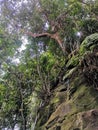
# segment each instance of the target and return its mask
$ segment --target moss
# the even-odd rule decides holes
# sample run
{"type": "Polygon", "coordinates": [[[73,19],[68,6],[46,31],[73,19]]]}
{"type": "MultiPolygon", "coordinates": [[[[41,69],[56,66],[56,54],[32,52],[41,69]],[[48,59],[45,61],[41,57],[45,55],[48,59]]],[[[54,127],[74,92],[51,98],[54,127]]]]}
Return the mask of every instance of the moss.
{"type": "Polygon", "coordinates": [[[72,56],[71,59],[70,58],[66,66],[67,67],[73,66],[74,67],[78,65],[81,58],[86,54],[91,52],[98,44],[98,33],[94,33],[96,34],[93,34],[87,37],[82,43],[80,47],[79,52],[75,55],[72,56]]]}
{"type": "Polygon", "coordinates": [[[87,37],[82,43],[80,47],[79,52],[80,56],[85,54],[86,51],[91,51],[92,50],[92,46],[94,46],[98,45],[98,33],[94,33],[96,34],[93,34],[87,37]]]}
{"type": "Polygon", "coordinates": [[[75,105],[74,107],[76,107],[76,109],[74,108],[77,112],[83,111],[95,108],[95,107],[98,108],[98,100],[97,102],[98,98],[96,90],[93,89],[88,86],[84,85],[81,85],[75,93],[73,97],[73,101],[75,105]]]}
{"type": "Polygon", "coordinates": [[[67,87],[64,85],[59,85],[55,90],[51,98],[50,103],[51,104],[55,105],[54,106],[54,108],[57,108],[58,105],[62,103],[66,100],[66,93],[67,87]]]}
{"type": "MultiPolygon", "coordinates": [[[[95,107],[98,108],[98,100],[97,91],[93,89],[94,88],[87,86],[85,83],[83,86],[83,84],[79,86],[77,85],[79,85],[79,82],[76,81],[79,81],[79,80],[78,76],[74,81],[73,85],[74,85],[74,87],[78,86],[78,89],[77,87],[77,91],[73,94],[73,97],[68,101],[66,102],[61,106],[61,109],[59,105],[59,109],[53,114],[52,115],[51,120],[49,120],[53,123],[50,126],[49,130],[55,130],[58,123],[58,120],[60,120],[60,118],[62,118],[57,116],[60,116],[60,114],[62,111],[62,110],[66,111],[67,107],[67,105],[63,105],[67,103],[68,104],[70,104],[70,108],[68,113],[66,114],[63,113],[61,114],[63,118],[63,116],[65,117],[61,123],[60,126],[61,124],[61,130],[73,130],[77,129],[84,130],[81,126],[83,125],[79,123],[79,125],[77,125],[78,120],[81,120],[82,123],[81,115],[79,116],[77,115],[81,112],[89,110],[95,108],[95,107]],[[54,124],[52,120],[56,121],[54,122],[54,124]],[[62,108],[65,108],[65,110],[63,109],[62,108]],[[76,82],[78,83],[76,85],[76,82]],[[59,117],[57,118],[55,117],[59,117]],[[58,119],[56,120],[54,119],[58,119]],[[88,106],[85,106],[86,105],[88,106]]],[[[71,87],[73,88],[73,86],[71,87]]]]}
{"type": "Polygon", "coordinates": [[[92,45],[90,48],[91,51],[95,50],[93,49],[96,48],[96,45],[92,45]]]}
{"type": "Polygon", "coordinates": [[[56,96],[52,98],[54,99],[51,100],[51,104],[55,104],[59,102],[59,98],[56,96]]]}
{"type": "MultiPolygon", "coordinates": [[[[93,124],[94,120],[94,115],[92,115],[91,110],[96,109],[98,109],[98,93],[97,89],[94,89],[93,84],[95,83],[89,84],[88,85],[87,80],[84,75],[84,71],[83,70],[85,65],[84,63],[82,67],[82,62],[86,57],[88,65],[87,68],[90,64],[90,63],[94,63],[93,60],[90,61],[89,59],[94,59],[95,63],[97,64],[97,58],[95,60],[94,56],[91,57],[90,53],[94,53],[96,57],[97,57],[98,47],[98,33],[96,33],[86,38],[81,45],[78,53],[77,54],[72,56],[67,63],[65,67],[67,68],[67,72],[66,70],[65,74],[62,79],[63,82],[58,85],[54,90],[49,103],[48,106],[45,106],[44,113],[45,114],[41,113],[42,117],[39,119],[47,122],[45,123],[41,122],[39,122],[43,124],[43,130],[46,130],[45,127],[49,128],[47,129],[50,130],[94,130],[95,128],[93,124]],[[89,117],[91,117],[91,121],[90,119],[89,117]],[[68,84],[67,82],[68,80],[68,84]],[[86,114],[86,118],[85,116],[86,114]]],[[[38,129],[40,129],[39,126],[38,129]]],[[[91,73],[91,68],[90,71],[91,73]]]]}
{"type": "Polygon", "coordinates": [[[86,40],[84,41],[83,42],[79,50],[79,54],[82,55],[86,52],[86,42],[87,44],[86,40]]]}
{"type": "Polygon", "coordinates": [[[74,127],[76,119],[76,115],[72,115],[74,116],[69,116],[65,119],[67,120],[64,120],[63,124],[62,122],[61,130],[73,130],[73,129],[75,126],[74,127]]]}
{"type": "Polygon", "coordinates": [[[65,75],[63,76],[63,80],[65,80],[71,77],[72,74],[76,71],[76,67],[72,68],[72,69],[67,71],[65,75]]]}
{"type": "Polygon", "coordinates": [[[59,95],[59,92],[58,92],[54,93],[54,94],[51,99],[50,101],[50,105],[53,105],[55,110],[60,103],[61,103],[59,95]]]}
{"type": "Polygon", "coordinates": [[[67,64],[66,67],[70,67],[71,66],[76,67],[74,66],[78,65],[79,61],[79,55],[75,55],[74,57],[73,55],[67,64]]]}

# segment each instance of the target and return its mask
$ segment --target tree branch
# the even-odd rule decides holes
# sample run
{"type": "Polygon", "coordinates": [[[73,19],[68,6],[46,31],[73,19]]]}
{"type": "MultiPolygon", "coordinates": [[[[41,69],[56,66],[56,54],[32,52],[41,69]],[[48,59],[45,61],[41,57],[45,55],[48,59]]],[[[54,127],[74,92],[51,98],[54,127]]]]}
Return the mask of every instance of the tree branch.
{"type": "Polygon", "coordinates": [[[26,34],[29,34],[27,35],[34,37],[32,38],[36,38],[39,37],[37,38],[42,37],[50,37],[50,38],[55,40],[59,45],[61,48],[64,53],[65,51],[65,50],[62,44],[63,41],[62,40],[58,33],[59,32],[57,32],[53,34],[47,33],[48,32],[37,34],[30,32],[26,32],[26,34]]]}

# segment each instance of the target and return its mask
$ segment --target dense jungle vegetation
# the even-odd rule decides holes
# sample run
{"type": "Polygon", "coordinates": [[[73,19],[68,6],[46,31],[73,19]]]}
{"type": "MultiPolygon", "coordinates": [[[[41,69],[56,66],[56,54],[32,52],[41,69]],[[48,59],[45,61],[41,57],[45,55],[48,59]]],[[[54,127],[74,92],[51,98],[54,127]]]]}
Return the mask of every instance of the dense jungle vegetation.
{"type": "Polygon", "coordinates": [[[46,105],[54,89],[58,83],[63,82],[60,80],[63,74],[68,57],[70,57],[78,51],[81,44],[84,39],[91,34],[98,32],[98,0],[0,0],[0,130],[34,130],[38,117],[38,113],[40,109],[46,105]]]}

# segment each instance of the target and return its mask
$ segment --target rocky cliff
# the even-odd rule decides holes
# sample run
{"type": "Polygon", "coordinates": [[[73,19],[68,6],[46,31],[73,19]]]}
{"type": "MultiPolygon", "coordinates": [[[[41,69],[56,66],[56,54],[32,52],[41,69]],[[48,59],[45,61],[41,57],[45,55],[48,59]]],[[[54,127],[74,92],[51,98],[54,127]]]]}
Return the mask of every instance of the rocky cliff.
{"type": "Polygon", "coordinates": [[[51,97],[49,97],[49,101],[48,102],[40,111],[40,115],[36,125],[36,130],[98,130],[98,33],[89,36],[84,40],[80,47],[78,51],[69,56],[68,60],[66,63],[63,76],[62,75],[61,81],[57,85],[52,91],[51,97]]]}

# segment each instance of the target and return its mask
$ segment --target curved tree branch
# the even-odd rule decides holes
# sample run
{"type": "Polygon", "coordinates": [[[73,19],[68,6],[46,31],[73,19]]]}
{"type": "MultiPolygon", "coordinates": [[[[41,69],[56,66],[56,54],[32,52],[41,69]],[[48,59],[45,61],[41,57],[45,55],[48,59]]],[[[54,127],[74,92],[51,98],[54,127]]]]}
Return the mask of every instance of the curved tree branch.
{"type": "Polygon", "coordinates": [[[65,50],[62,43],[63,42],[61,38],[58,33],[59,32],[57,32],[53,34],[47,33],[48,32],[37,34],[30,32],[26,32],[27,35],[28,33],[28,35],[33,37],[33,38],[46,37],[50,37],[50,38],[55,40],[59,45],[61,48],[64,53],[65,51],[65,50]]]}

